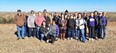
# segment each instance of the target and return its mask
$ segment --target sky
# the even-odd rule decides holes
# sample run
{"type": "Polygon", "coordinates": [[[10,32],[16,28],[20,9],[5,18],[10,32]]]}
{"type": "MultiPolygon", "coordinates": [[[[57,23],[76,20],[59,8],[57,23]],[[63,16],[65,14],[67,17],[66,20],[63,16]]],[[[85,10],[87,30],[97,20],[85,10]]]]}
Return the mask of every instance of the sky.
{"type": "Polygon", "coordinates": [[[27,12],[31,10],[38,11],[43,11],[43,9],[47,9],[49,11],[61,11],[62,12],[66,10],[67,8],[67,10],[72,12],[75,11],[73,12],[78,11],[94,11],[95,10],[100,11],[115,12],[116,12],[116,0],[0,0],[0,11],[6,11],[4,12],[11,11],[17,11],[17,9],[21,9],[22,11],[26,11],[27,12]]]}

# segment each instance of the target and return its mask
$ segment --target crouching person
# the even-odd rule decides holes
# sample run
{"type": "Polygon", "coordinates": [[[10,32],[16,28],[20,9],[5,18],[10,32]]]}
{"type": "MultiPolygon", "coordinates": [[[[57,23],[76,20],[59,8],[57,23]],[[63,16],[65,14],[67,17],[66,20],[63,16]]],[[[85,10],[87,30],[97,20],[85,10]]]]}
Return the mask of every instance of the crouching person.
{"type": "Polygon", "coordinates": [[[42,41],[47,40],[45,38],[48,34],[49,33],[49,29],[50,28],[46,27],[46,25],[45,21],[43,21],[42,26],[40,28],[40,38],[41,36],[40,41],[44,42],[42,41]]]}
{"type": "Polygon", "coordinates": [[[20,38],[24,39],[25,31],[25,27],[24,26],[25,20],[26,20],[24,15],[22,13],[21,15],[21,10],[17,10],[17,14],[15,15],[14,20],[17,26],[17,31],[18,39],[17,40],[21,39],[20,38]]]}
{"type": "Polygon", "coordinates": [[[47,37],[47,42],[55,43],[53,42],[57,40],[56,38],[58,37],[59,33],[59,29],[57,25],[56,25],[54,20],[53,19],[51,26],[50,24],[49,30],[50,30],[47,37]]]}

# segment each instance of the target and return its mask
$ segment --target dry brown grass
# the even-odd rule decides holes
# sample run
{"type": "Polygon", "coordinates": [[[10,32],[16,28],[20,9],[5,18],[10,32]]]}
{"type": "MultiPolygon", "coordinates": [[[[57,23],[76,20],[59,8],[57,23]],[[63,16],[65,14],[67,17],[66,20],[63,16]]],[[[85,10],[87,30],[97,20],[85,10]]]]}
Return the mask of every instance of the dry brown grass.
{"type": "MultiPolygon", "coordinates": [[[[0,23],[13,23],[13,19],[11,18],[15,18],[14,17],[16,13],[17,12],[0,12],[0,23]]],[[[107,15],[108,21],[116,21],[116,12],[108,12],[107,15]]],[[[22,14],[29,15],[29,13],[25,13],[25,12],[22,14]]],[[[74,13],[73,11],[72,13],[74,13]]],[[[37,14],[37,13],[36,12],[36,14],[37,14]]]]}
{"type": "Polygon", "coordinates": [[[43,42],[40,42],[38,39],[34,38],[27,38],[26,36],[25,40],[19,39],[21,40],[17,40],[17,38],[15,34],[14,34],[16,30],[16,25],[14,24],[0,24],[0,53],[116,53],[116,30],[115,25],[116,27],[116,22],[110,22],[109,24],[108,22],[107,32],[107,36],[105,40],[99,39],[101,40],[89,41],[87,39],[86,43],[83,43],[79,41],[73,40],[63,40],[65,41],[59,40],[54,43],[56,44],[51,44],[43,42]]]}

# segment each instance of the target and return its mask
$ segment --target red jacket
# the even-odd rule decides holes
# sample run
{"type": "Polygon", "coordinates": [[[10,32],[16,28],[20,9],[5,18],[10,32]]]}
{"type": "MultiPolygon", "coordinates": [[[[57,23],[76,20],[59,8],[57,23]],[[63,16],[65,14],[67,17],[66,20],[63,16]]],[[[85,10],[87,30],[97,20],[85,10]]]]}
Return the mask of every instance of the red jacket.
{"type": "Polygon", "coordinates": [[[44,16],[38,16],[35,18],[35,22],[37,26],[41,26],[42,22],[46,20],[45,19],[44,16]]]}

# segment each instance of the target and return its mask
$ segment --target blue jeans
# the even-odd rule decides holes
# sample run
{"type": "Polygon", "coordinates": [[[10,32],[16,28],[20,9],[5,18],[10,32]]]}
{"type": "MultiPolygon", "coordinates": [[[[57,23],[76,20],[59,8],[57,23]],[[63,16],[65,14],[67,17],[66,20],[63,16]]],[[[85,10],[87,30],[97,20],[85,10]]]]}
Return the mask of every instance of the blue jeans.
{"type": "Polygon", "coordinates": [[[106,36],[106,28],[105,27],[101,27],[100,30],[100,37],[102,37],[102,32],[103,34],[103,40],[106,36]],[[103,33],[102,31],[103,29],[103,33]]]}
{"type": "MultiPolygon", "coordinates": [[[[86,40],[85,35],[84,36],[85,32],[84,29],[80,29],[81,35],[80,33],[82,41],[83,42],[87,41],[86,40]]],[[[79,35],[79,37],[80,37],[80,36],[79,35]]]]}
{"type": "Polygon", "coordinates": [[[20,37],[24,38],[25,32],[25,28],[26,27],[22,26],[23,27],[17,26],[17,30],[18,38],[22,38],[20,37]]]}
{"type": "Polygon", "coordinates": [[[107,38],[106,37],[106,30],[108,29],[104,28],[103,29],[103,35],[104,33],[103,39],[107,38]]]}
{"type": "Polygon", "coordinates": [[[57,37],[55,36],[57,36],[56,33],[54,33],[50,32],[49,35],[57,37]]]}
{"type": "Polygon", "coordinates": [[[31,28],[27,29],[29,30],[29,37],[33,36],[33,38],[36,34],[36,32],[35,28],[31,28]]]}
{"type": "Polygon", "coordinates": [[[80,30],[78,29],[75,30],[75,35],[77,39],[80,39],[79,34],[80,36],[80,30]]]}
{"type": "Polygon", "coordinates": [[[41,39],[39,40],[43,40],[43,39],[45,35],[41,33],[40,36],[41,34],[41,39]]]}
{"type": "Polygon", "coordinates": [[[39,32],[40,27],[38,26],[36,27],[37,31],[36,29],[37,37],[38,39],[40,35],[40,30],[39,32]]]}
{"type": "Polygon", "coordinates": [[[74,32],[74,28],[73,30],[68,29],[68,38],[72,38],[74,34],[75,30],[74,32]]]}
{"type": "Polygon", "coordinates": [[[83,42],[87,41],[86,40],[85,36],[85,32],[84,29],[77,29],[76,34],[78,38],[79,39],[83,42]]]}

